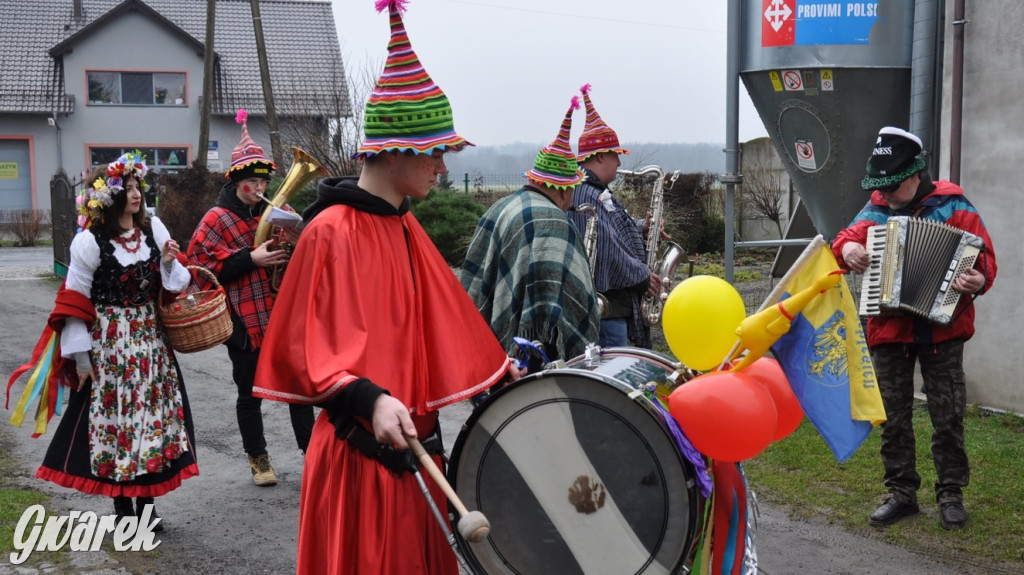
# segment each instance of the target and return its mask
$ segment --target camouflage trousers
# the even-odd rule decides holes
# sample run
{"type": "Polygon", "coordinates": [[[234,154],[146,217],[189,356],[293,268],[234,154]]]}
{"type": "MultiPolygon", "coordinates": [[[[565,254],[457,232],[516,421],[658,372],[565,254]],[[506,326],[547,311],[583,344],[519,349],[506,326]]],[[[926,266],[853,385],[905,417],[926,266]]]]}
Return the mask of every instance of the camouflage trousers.
{"type": "Polygon", "coordinates": [[[870,349],[887,418],[882,426],[881,455],[885,471],[884,482],[892,496],[905,502],[916,502],[921,480],[916,468],[915,434],[913,429],[914,377],[915,361],[920,364],[929,414],[933,427],[931,450],[937,477],[935,485],[936,499],[939,504],[962,501],[962,489],[968,485],[970,473],[964,438],[964,415],[966,407],[966,389],[962,364],[964,340],[958,339],[935,344],[883,344],[870,349]]]}

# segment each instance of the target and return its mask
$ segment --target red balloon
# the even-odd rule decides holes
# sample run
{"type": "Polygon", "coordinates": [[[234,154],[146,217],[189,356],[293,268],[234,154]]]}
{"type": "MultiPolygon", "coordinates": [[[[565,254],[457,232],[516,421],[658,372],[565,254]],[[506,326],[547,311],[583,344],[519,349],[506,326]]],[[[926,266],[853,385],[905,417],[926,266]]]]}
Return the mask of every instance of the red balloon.
{"type": "Polygon", "coordinates": [[[777,425],[777,415],[771,396],[763,386],[751,377],[739,372],[711,372],[697,377],[675,389],[669,396],[669,410],[696,449],[703,454],[716,460],[735,462],[743,461],[759,454],[771,441],[777,425]]]}
{"type": "Polygon", "coordinates": [[[798,428],[804,418],[804,413],[780,364],[773,358],[763,357],[758,359],[744,369],[743,373],[753,378],[763,385],[772,397],[777,411],[778,421],[772,441],[777,441],[789,436],[798,428]]]}

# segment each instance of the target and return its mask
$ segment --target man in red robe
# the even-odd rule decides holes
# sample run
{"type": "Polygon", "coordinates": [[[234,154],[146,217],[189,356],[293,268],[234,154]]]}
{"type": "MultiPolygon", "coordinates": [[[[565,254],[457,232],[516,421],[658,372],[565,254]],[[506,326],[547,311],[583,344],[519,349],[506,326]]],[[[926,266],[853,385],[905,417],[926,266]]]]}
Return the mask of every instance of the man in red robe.
{"type": "MultiPolygon", "coordinates": [[[[271,317],[257,371],[255,396],[322,406],[306,455],[300,509],[297,573],[365,574],[418,573],[458,575],[458,564],[414,477],[397,461],[408,446],[406,437],[417,437],[441,466],[438,409],[483,391],[503,379],[519,375],[473,303],[409,209],[409,197],[424,198],[446,170],[442,154],[470,144],[455,132],[447,98],[426,74],[409,45],[396,4],[390,4],[392,35],[388,65],[365,109],[366,138],[356,155],[364,159],[360,177],[332,178],[320,182],[316,201],[302,213],[307,223],[293,253],[271,317]],[[409,87],[409,78],[419,78],[419,84],[409,87]]],[[[444,493],[426,474],[422,474],[437,504],[444,508],[444,493]]]]}

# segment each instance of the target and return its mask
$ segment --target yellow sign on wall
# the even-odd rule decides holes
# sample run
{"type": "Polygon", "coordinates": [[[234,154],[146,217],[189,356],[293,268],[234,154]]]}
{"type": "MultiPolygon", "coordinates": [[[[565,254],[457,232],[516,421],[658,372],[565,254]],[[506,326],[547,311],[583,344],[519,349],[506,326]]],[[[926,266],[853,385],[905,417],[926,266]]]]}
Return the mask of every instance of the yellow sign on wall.
{"type": "Polygon", "coordinates": [[[0,162],[0,179],[18,179],[18,162],[0,162]]]}

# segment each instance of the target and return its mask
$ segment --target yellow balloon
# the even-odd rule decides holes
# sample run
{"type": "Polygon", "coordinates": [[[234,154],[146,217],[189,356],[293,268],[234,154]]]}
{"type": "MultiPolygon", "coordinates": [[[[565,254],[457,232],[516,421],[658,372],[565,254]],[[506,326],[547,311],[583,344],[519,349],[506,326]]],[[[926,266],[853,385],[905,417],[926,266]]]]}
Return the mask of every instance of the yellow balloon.
{"type": "Polygon", "coordinates": [[[718,367],[738,340],[736,329],[746,317],[745,305],[738,291],[730,284],[724,280],[713,276],[699,275],[684,280],[671,291],[664,305],[662,323],[666,341],[677,359],[690,368],[700,371],[706,371],[718,367]]]}

